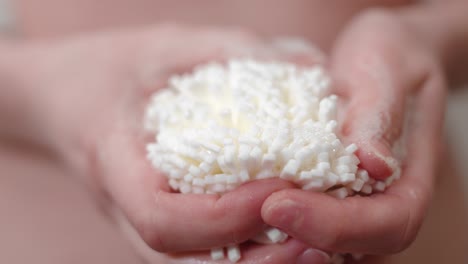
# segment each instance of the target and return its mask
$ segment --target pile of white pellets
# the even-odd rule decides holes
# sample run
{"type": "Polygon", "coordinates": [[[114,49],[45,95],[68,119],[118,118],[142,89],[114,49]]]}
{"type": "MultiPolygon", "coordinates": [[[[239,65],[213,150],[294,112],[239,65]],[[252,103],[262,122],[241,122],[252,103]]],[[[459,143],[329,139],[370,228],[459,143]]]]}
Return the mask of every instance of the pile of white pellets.
{"type": "MultiPolygon", "coordinates": [[[[305,190],[324,192],[341,199],[354,194],[370,194],[376,191],[383,191],[400,174],[396,173],[385,182],[371,179],[366,171],[358,168],[359,160],[354,153],[358,149],[354,143],[345,147],[337,134],[337,96],[330,94],[330,79],[322,67],[299,67],[293,64],[280,62],[263,62],[247,60],[230,60],[226,65],[213,63],[197,67],[193,73],[170,78],[168,88],[154,94],[147,108],[145,120],[145,128],[155,135],[155,141],[147,145],[148,158],[154,167],[167,175],[170,187],[182,193],[223,194],[248,181],[277,177],[293,182],[305,190]]],[[[281,243],[288,236],[276,228],[270,228],[252,240],[265,243],[281,243]]],[[[231,246],[226,249],[228,259],[236,263],[241,257],[238,246],[231,246]]],[[[212,259],[225,259],[225,249],[212,249],[212,259]]],[[[343,260],[335,255],[336,263],[343,260]]]]}

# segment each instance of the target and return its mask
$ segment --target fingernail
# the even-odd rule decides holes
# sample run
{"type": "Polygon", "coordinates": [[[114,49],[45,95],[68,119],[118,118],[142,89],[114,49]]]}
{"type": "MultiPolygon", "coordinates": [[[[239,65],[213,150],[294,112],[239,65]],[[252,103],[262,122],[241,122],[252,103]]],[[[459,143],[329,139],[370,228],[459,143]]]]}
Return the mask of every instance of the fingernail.
{"type": "Polygon", "coordinates": [[[330,256],[326,253],[322,251],[315,249],[308,249],[303,252],[301,256],[299,256],[296,262],[296,264],[325,264],[329,263],[331,259],[330,256]]]}
{"type": "Polygon", "coordinates": [[[390,156],[386,156],[379,152],[374,149],[371,151],[363,151],[362,149],[357,151],[357,154],[361,162],[361,166],[368,171],[371,177],[380,180],[384,180],[389,177],[394,173],[394,168],[398,167],[398,163],[395,159],[390,156]]]}

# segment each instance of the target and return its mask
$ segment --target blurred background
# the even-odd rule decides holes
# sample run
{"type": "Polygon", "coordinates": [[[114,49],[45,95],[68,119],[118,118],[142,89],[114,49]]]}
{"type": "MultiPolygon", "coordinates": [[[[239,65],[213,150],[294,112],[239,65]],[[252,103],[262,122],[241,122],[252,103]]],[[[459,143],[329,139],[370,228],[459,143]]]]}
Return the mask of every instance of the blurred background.
{"type": "MultiPolygon", "coordinates": [[[[108,213],[97,205],[84,187],[62,174],[59,169],[35,156],[6,146],[0,146],[0,263],[18,264],[23,263],[49,264],[60,263],[145,263],[113,222],[109,220],[108,213]]],[[[95,1],[91,0],[74,1],[70,0],[26,0],[12,1],[0,0],[0,36],[24,39],[53,38],[82,32],[142,25],[164,21],[178,21],[201,24],[234,25],[246,26],[266,36],[279,35],[299,35],[317,43],[326,50],[333,38],[347,20],[360,9],[372,5],[372,1],[361,0],[357,1],[251,1],[251,8],[245,9],[240,5],[246,1],[218,1],[200,0],[198,5],[184,5],[182,1],[159,1],[141,0],[136,1],[114,0],[95,1]],[[258,19],[256,10],[263,10],[266,5],[269,9],[264,18],[258,19]],[[325,28],[311,22],[311,17],[329,25],[325,28]],[[299,15],[284,17],[284,9],[299,15]],[[336,16],[330,16],[326,13],[332,10],[336,11],[336,16]],[[344,7],[336,9],[338,3],[344,7]],[[313,8],[319,4],[321,9],[313,8]]],[[[463,89],[452,90],[449,100],[446,122],[446,138],[448,147],[443,159],[434,199],[426,221],[415,243],[405,252],[386,258],[382,263],[468,263],[468,161],[468,142],[465,135],[468,130],[468,92],[463,89]]],[[[408,1],[380,1],[384,4],[395,5],[408,1]]]]}

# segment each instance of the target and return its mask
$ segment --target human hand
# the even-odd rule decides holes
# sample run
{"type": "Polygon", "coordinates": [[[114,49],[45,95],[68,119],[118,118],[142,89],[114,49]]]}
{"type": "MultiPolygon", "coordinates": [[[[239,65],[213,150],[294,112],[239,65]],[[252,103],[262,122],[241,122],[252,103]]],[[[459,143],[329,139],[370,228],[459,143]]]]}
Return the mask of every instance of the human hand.
{"type": "MultiPolygon", "coordinates": [[[[151,94],[158,89],[162,88],[170,75],[188,70],[199,63],[235,56],[251,55],[265,48],[262,41],[246,33],[163,26],[152,30],[142,30],[138,32],[114,33],[83,37],[52,43],[38,43],[23,48],[15,63],[18,69],[17,84],[23,87],[33,87],[31,100],[38,125],[33,132],[42,140],[42,144],[55,150],[56,155],[69,164],[72,172],[82,175],[88,184],[108,196],[123,212],[149,246],[161,252],[176,252],[202,250],[244,242],[261,231],[264,227],[260,212],[264,200],[273,192],[293,186],[283,180],[265,180],[249,183],[223,196],[179,194],[171,192],[165,177],[154,170],[146,159],[145,145],[146,137],[142,127],[144,108],[151,94]]],[[[243,254],[248,263],[281,263],[298,258],[307,248],[304,244],[292,240],[282,247],[275,245],[250,246],[243,254]]],[[[189,262],[198,259],[209,259],[209,255],[189,255],[173,254],[166,256],[174,262],[189,262]]]]}
{"type": "Polygon", "coordinates": [[[393,173],[397,160],[403,157],[401,179],[397,181],[383,193],[365,197],[355,196],[340,200],[321,194],[292,189],[281,190],[267,198],[262,208],[262,216],[266,223],[279,228],[295,238],[316,248],[331,252],[344,252],[364,254],[385,254],[398,252],[404,249],[413,241],[422,222],[431,196],[439,153],[446,87],[439,59],[434,51],[420,38],[417,32],[396,15],[382,11],[370,11],[355,19],[338,39],[331,56],[330,69],[335,82],[335,92],[342,96],[340,119],[342,124],[341,131],[345,141],[356,142],[360,149],[357,153],[361,161],[361,166],[369,171],[373,178],[384,179],[393,173]]]}

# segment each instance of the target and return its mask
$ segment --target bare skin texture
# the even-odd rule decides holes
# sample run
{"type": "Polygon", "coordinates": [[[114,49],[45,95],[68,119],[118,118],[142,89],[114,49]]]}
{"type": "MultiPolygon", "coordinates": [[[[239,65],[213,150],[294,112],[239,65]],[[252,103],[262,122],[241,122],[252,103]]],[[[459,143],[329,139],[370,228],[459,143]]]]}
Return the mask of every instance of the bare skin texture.
{"type": "MultiPolygon", "coordinates": [[[[141,126],[143,109],[149,94],[163,86],[168,75],[188,70],[198,63],[249,53],[257,53],[270,48],[256,36],[238,31],[164,26],[117,33],[103,33],[66,40],[16,45],[1,45],[0,73],[8,86],[2,86],[0,120],[9,120],[0,128],[0,140],[14,144],[30,144],[65,168],[71,174],[78,175],[101,195],[119,207],[149,246],[158,251],[170,253],[166,258],[183,263],[210,259],[205,253],[185,253],[244,241],[262,229],[265,223],[282,229],[293,237],[285,246],[272,245],[249,247],[244,255],[244,263],[283,263],[300,259],[309,247],[329,251],[381,254],[398,252],[407,247],[414,238],[423,219],[432,191],[440,139],[444,102],[446,69],[453,68],[452,42],[465,40],[461,15],[456,22],[449,18],[466,9],[466,3],[461,1],[435,8],[413,8],[397,11],[373,10],[364,12],[353,19],[339,36],[332,48],[327,66],[335,79],[335,91],[343,96],[342,131],[347,141],[359,143],[362,167],[369,170],[374,177],[385,178],[391,171],[386,161],[397,157],[394,148],[401,141],[406,156],[401,179],[383,194],[366,197],[355,197],[340,201],[321,195],[293,189],[291,185],[278,179],[250,183],[222,197],[207,195],[184,195],[171,193],[163,175],[155,173],[146,161],[144,149],[145,137],[141,126]],[[434,14],[445,14],[442,20],[447,26],[438,31],[431,23],[434,14]],[[405,127],[405,118],[411,120],[405,127]]],[[[316,54],[307,53],[287,54],[276,49],[263,56],[313,64],[316,54]]],[[[326,259],[314,252],[314,263],[323,263],[326,259]]]]}

